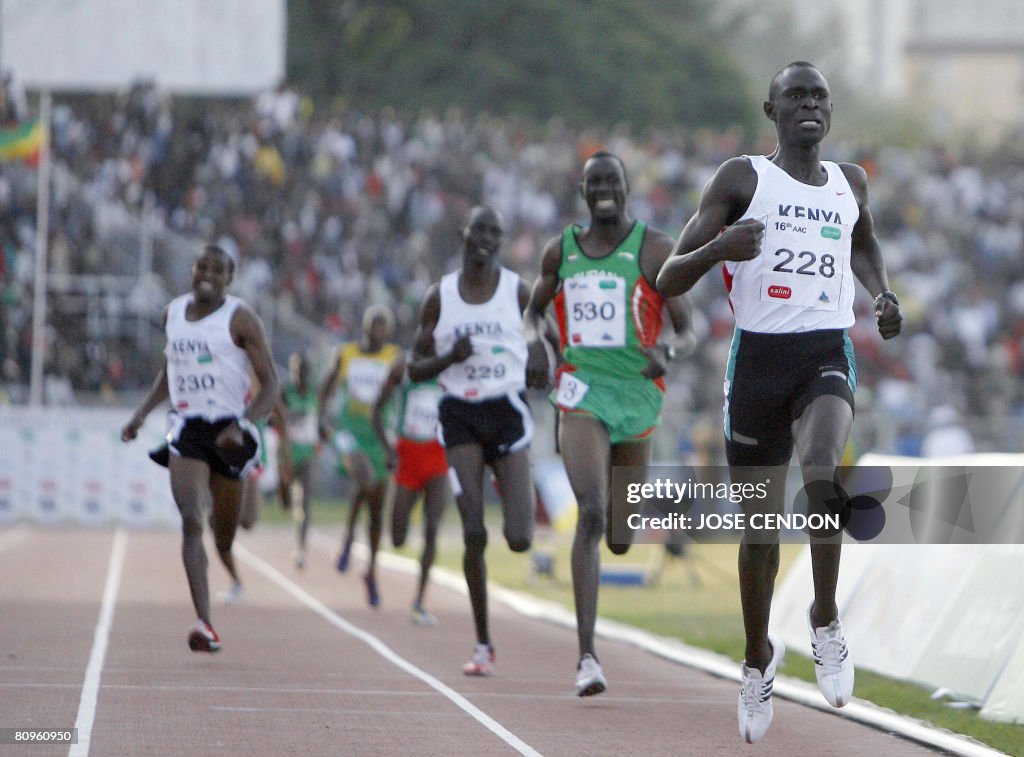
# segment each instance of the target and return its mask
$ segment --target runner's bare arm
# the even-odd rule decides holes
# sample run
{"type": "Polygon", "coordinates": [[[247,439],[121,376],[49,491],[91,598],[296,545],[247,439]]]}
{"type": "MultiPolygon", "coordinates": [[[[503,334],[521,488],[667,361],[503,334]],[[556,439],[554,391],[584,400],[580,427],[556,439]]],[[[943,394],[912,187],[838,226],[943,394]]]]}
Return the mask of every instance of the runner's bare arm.
{"type": "Polygon", "coordinates": [[[318,392],[317,403],[318,429],[321,440],[329,443],[331,435],[330,430],[331,425],[327,416],[330,399],[335,390],[340,372],[340,350],[334,355],[332,367],[322,384],[318,392]]]}
{"type": "MultiPolygon", "coordinates": [[[[151,411],[160,404],[169,398],[170,394],[167,378],[166,358],[162,363],[151,388],[121,432],[122,441],[127,442],[136,438],[138,431],[151,411]]],[[[162,315],[161,326],[165,328],[169,309],[165,307],[162,315]]]]}
{"type": "Polygon", "coordinates": [[[561,239],[557,236],[546,244],[542,257],[541,274],[534,283],[524,312],[525,334],[528,346],[527,371],[527,385],[532,388],[544,389],[548,384],[550,375],[555,366],[550,363],[555,359],[554,349],[549,349],[551,340],[545,341],[551,329],[546,310],[556,296],[561,283],[558,273],[561,262],[561,239]]]}
{"type": "Polygon", "coordinates": [[[276,431],[280,440],[278,449],[279,473],[281,484],[286,487],[290,485],[293,477],[291,446],[288,434],[287,407],[283,398],[283,394],[278,393],[270,413],[270,422],[276,431]]]}
{"type": "Polygon", "coordinates": [[[372,423],[374,431],[384,448],[389,454],[393,451],[384,426],[384,411],[394,394],[396,388],[401,384],[406,368],[406,358],[404,354],[400,354],[393,363],[386,379],[374,404],[372,412],[372,423]]]}
{"type": "Polygon", "coordinates": [[[667,366],[673,359],[684,356],[692,352],[696,345],[696,337],[692,328],[692,315],[688,297],[678,296],[664,301],[665,310],[668,315],[672,330],[668,334],[663,329],[661,338],[655,346],[647,351],[650,362],[644,372],[646,378],[655,378],[667,372],[667,366]]]}
{"type": "Polygon", "coordinates": [[[736,223],[748,206],[756,185],[756,174],[747,159],[734,157],[722,165],[704,189],[697,212],[687,223],[670,256],[657,275],[656,286],[664,299],[688,292],[709,270],[725,260],[750,260],[759,254],[764,225],[754,219],[736,223]]]}
{"type": "MultiPolygon", "coordinates": [[[[642,373],[647,378],[658,378],[666,373],[669,362],[676,357],[690,352],[695,345],[690,304],[686,295],[678,295],[664,299],[664,309],[668,316],[671,331],[662,330],[662,335],[656,345],[645,350],[650,361],[642,373]]],[[[673,250],[673,239],[663,232],[649,227],[644,243],[640,260],[643,275],[645,280],[653,286],[661,269],[673,250]]]]}
{"type": "Polygon", "coordinates": [[[248,421],[257,422],[265,420],[271,412],[281,393],[280,383],[273,361],[263,324],[258,315],[247,305],[242,305],[236,312],[232,320],[232,335],[238,345],[246,352],[259,385],[258,390],[243,414],[248,421]]]}
{"type": "Polygon", "coordinates": [[[879,243],[874,232],[873,220],[868,201],[867,177],[864,169],[855,164],[843,163],[841,167],[857,200],[860,213],[852,233],[851,246],[851,267],[856,277],[874,298],[874,310],[879,331],[884,339],[890,339],[901,333],[902,317],[898,301],[890,290],[886,270],[879,243]]]}
{"type": "Polygon", "coordinates": [[[472,343],[467,335],[456,340],[450,352],[443,355],[437,355],[433,335],[433,331],[440,317],[440,285],[434,284],[427,292],[421,309],[420,320],[414,340],[413,355],[408,367],[409,377],[414,382],[426,381],[435,377],[451,365],[466,360],[472,353],[472,343]]]}

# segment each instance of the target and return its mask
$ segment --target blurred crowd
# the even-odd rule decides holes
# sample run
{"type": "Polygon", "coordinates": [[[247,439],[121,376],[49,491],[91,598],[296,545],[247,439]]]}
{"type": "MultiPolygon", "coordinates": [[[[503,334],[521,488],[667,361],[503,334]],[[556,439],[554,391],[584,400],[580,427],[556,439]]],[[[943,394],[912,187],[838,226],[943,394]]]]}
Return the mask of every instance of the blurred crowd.
{"type": "MultiPolygon", "coordinates": [[[[719,163],[736,154],[769,152],[774,143],[745,143],[741,132],[675,129],[640,134],[625,127],[599,132],[555,119],[543,124],[467,112],[362,112],[350,102],[318,107],[284,85],[248,101],[174,101],[153,84],[140,82],[119,96],[56,98],[53,114],[54,159],[68,185],[55,189],[50,236],[50,271],[75,277],[135,274],[136,243],[108,238],[110,207],[152,216],[160,227],[195,240],[216,240],[234,250],[241,264],[233,290],[256,303],[274,299],[340,341],[355,336],[364,307],[379,302],[394,308],[400,341],[408,345],[422,296],[429,284],[458,263],[458,233],[468,207],[483,201],[499,207],[508,223],[503,262],[530,280],[536,277],[542,245],[566,224],[587,218],[576,188],[583,162],[597,148],[615,151],[628,167],[633,215],[676,235],[693,212],[701,189],[719,163]]],[[[903,337],[883,345],[874,328],[868,295],[859,292],[857,325],[851,332],[859,363],[857,445],[882,451],[919,455],[931,434],[956,426],[956,447],[1017,451],[1024,409],[1020,378],[1024,360],[1024,139],[987,152],[955,152],[945,147],[898,148],[828,139],[825,158],[860,163],[869,171],[873,214],[892,282],[907,318],[903,337]]],[[[13,396],[27,379],[35,228],[35,169],[30,166],[0,163],[0,380],[13,396]]],[[[681,449],[698,450],[718,435],[723,371],[733,323],[721,277],[707,276],[691,294],[700,348],[674,368],[665,425],[679,432],[681,449]]],[[[152,361],[141,360],[129,336],[98,336],[51,319],[47,371],[76,392],[138,391],[152,380],[152,361]]],[[[156,249],[152,268],[172,294],[189,285],[169,250],[156,249]]],[[[25,118],[23,98],[7,95],[2,105],[5,123],[25,118]]]]}

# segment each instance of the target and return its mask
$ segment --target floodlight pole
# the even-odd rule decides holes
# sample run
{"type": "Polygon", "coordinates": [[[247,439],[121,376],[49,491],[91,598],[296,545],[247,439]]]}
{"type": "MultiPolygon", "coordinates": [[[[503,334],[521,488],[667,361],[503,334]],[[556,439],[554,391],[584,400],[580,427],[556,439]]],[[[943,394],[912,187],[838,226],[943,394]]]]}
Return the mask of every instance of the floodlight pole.
{"type": "Polygon", "coordinates": [[[47,88],[40,93],[40,118],[42,137],[37,175],[37,210],[33,310],[31,365],[29,405],[35,408],[43,404],[43,372],[46,347],[45,342],[47,283],[51,159],[50,150],[50,125],[51,95],[47,88]]]}

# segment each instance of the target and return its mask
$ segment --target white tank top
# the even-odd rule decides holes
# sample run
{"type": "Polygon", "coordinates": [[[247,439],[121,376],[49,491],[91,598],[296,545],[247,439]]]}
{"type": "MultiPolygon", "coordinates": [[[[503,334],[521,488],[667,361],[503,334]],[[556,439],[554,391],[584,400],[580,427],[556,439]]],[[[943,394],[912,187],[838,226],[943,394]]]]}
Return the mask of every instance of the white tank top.
{"type": "Polygon", "coordinates": [[[822,161],[829,177],[823,186],[812,186],[798,181],[763,156],[747,156],[757,174],[757,186],[748,208],[740,220],[754,218],[765,224],[762,253],[752,261],[725,262],[725,276],[737,328],[760,333],[797,333],[823,329],[849,328],[855,321],[853,309],[855,281],[851,266],[851,234],[859,215],[859,208],[848,181],[837,163],[822,161]]]}
{"type": "Polygon", "coordinates": [[[527,349],[518,294],[520,276],[502,267],[498,285],[491,299],[483,304],[467,304],[457,290],[461,271],[445,275],[440,281],[440,316],[433,332],[437,354],[443,354],[451,350],[457,338],[469,333],[474,353],[465,361],[451,365],[437,377],[447,395],[470,401],[483,400],[525,390],[525,372],[527,349]]]}
{"type": "Polygon", "coordinates": [[[211,421],[227,417],[239,417],[243,414],[250,385],[250,363],[246,352],[233,342],[230,331],[232,317],[241,303],[239,298],[229,295],[217,310],[198,321],[186,321],[186,309],[194,297],[190,293],[176,298],[169,305],[166,326],[167,343],[165,350],[170,398],[173,408],[181,415],[187,417],[201,417],[211,421]]]}
{"type": "Polygon", "coordinates": [[[403,386],[403,399],[398,433],[403,437],[417,441],[437,440],[439,402],[445,390],[435,381],[428,381],[419,383],[408,383],[403,386]]]}

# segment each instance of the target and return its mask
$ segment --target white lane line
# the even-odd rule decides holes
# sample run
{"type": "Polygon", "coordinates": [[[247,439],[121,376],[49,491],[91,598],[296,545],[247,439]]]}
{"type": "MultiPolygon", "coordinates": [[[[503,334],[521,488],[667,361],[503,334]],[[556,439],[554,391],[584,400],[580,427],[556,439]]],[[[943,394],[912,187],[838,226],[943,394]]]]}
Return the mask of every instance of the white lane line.
{"type": "Polygon", "coordinates": [[[92,730],[95,718],[99,684],[105,659],[113,616],[122,573],[127,540],[126,532],[120,527],[115,531],[98,623],[94,635],[94,640],[83,684],[75,726],[78,730],[78,743],[71,746],[69,750],[69,757],[85,757],[89,754],[92,730]]]}
{"type": "MultiPolygon", "coordinates": [[[[805,706],[840,717],[844,717],[925,745],[944,750],[961,757],[1000,757],[1003,753],[963,735],[938,729],[928,724],[881,708],[866,700],[850,702],[840,710],[825,704],[815,684],[780,675],[775,678],[773,694],[805,706]]],[[[678,640],[656,635],[630,625],[599,617],[596,624],[596,635],[600,638],[631,644],[670,661],[706,672],[714,676],[739,681],[739,665],[723,655],[687,645],[678,640]]],[[[550,600],[544,600],[494,584],[488,583],[488,597],[522,615],[576,631],[575,614],[550,600]]],[[[465,579],[457,572],[436,565],[431,569],[430,583],[467,595],[465,579]]],[[[411,558],[380,550],[377,557],[379,566],[410,575],[419,575],[419,563],[411,558]]],[[[311,543],[318,548],[329,552],[335,541],[310,530],[311,543]]],[[[353,554],[360,556],[369,548],[357,541],[353,554]]]]}
{"type": "MultiPolygon", "coordinates": [[[[117,684],[109,682],[103,685],[107,691],[166,692],[200,693],[223,692],[238,694],[257,694],[264,693],[296,695],[329,695],[390,698],[428,698],[436,696],[432,691],[398,691],[373,689],[319,688],[290,688],[285,685],[261,687],[243,686],[200,686],[161,684],[117,684]]],[[[670,696],[630,697],[618,695],[611,695],[601,701],[629,704],[683,704],[709,702],[708,698],[703,696],[670,696]]],[[[476,692],[476,697],[507,701],[526,700],[576,701],[575,694],[568,692],[561,694],[512,693],[498,692],[476,692]]],[[[71,689],[78,688],[68,684],[8,683],[0,682],[0,689],[71,689]]],[[[226,709],[243,710],[247,708],[214,706],[212,710],[226,709]]],[[[298,711],[313,712],[312,708],[294,708],[298,711]]]]}
{"type": "Polygon", "coordinates": [[[216,707],[210,707],[210,711],[223,712],[254,713],[282,713],[327,714],[346,719],[369,717],[373,718],[394,717],[402,719],[411,719],[415,717],[429,719],[432,723],[441,718],[456,719],[463,719],[463,715],[449,709],[445,712],[431,711],[423,711],[414,716],[407,711],[397,711],[391,712],[378,709],[322,708],[247,707],[216,707]]]}
{"type": "Polygon", "coordinates": [[[443,695],[522,755],[541,757],[539,753],[457,692],[433,676],[414,665],[396,653],[378,638],[346,620],[253,553],[237,541],[234,548],[236,554],[251,566],[287,592],[330,624],[367,644],[384,659],[420,680],[443,695]]]}

